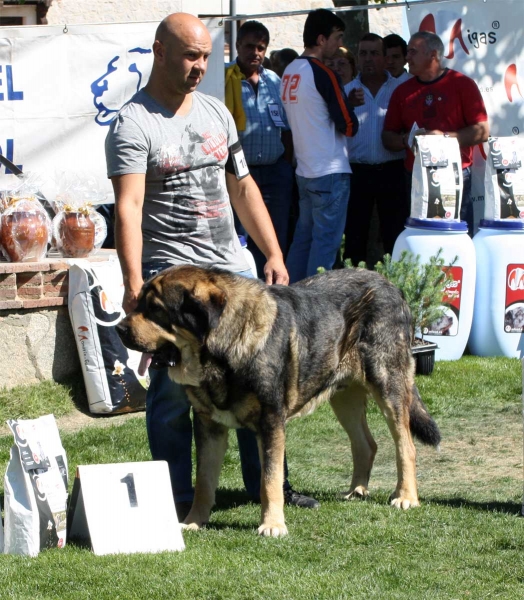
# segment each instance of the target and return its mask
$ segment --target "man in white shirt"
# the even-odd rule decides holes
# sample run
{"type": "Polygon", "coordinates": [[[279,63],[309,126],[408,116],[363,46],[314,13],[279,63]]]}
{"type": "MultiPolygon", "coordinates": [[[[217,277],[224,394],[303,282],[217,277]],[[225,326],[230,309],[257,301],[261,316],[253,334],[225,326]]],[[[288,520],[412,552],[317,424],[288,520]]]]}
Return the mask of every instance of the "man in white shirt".
{"type": "Polygon", "coordinates": [[[317,273],[318,268],[331,269],[335,261],[342,237],[349,194],[349,166],[345,139],[356,134],[358,123],[352,106],[362,100],[355,91],[348,100],[336,74],[324,64],[325,60],[332,58],[341,45],[345,26],[343,20],[327,9],[319,9],[309,13],[304,26],[304,53],[287,66],[282,78],[281,95],[291,129],[297,162],[296,175],[299,192],[299,217],[286,263],[292,283],[317,273]]]}
{"type": "Polygon", "coordinates": [[[363,36],[358,45],[357,63],[360,73],[354,80],[344,87],[348,96],[354,89],[363,88],[365,99],[364,105],[354,108],[359,122],[359,134],[347,140],[349,158],[352,172],[351,181],[351,191],[345,230],[345,245],[344,258],[350,258],[354,265],[366,260],[370,225],[375,203],[377,208],[384,252],[391,254],[396,239],[402,230],[410,209],[406,199],[405,184],[403,165],[404,153],[385,150],[381,140],[382,129],[390,98],[400,82],[386,70],[385,50],[382,37],[369,32],[363,36]]]}

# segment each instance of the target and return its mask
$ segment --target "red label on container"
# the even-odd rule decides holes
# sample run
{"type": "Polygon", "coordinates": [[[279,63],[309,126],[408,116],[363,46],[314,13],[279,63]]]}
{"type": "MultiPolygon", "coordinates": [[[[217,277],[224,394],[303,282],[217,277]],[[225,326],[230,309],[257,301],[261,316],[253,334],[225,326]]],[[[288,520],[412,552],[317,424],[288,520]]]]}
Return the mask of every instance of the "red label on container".
{"type": "Polygon", "coordinates": [[[518,333],[520,334],[524,332],[524,264],[509,264],[507,267],[506,282],[506,294],[504,324],[504,331],[507,333],[518,333]]]}
{"type": "MultiPolygon", "coordinates": [[[[428,327],[424,328],[422,332],[424,335],[441,336],[455,336],[458,334],[462,287],[463,271],[462,267],[451,267],[450,269],[453,280],[448,282],[444,291],[442,301],[446,306],[446,310],[442,316],[428,327]]],[[[443,271],[447,272],[449,267],[443,267],[443,271]]]]}

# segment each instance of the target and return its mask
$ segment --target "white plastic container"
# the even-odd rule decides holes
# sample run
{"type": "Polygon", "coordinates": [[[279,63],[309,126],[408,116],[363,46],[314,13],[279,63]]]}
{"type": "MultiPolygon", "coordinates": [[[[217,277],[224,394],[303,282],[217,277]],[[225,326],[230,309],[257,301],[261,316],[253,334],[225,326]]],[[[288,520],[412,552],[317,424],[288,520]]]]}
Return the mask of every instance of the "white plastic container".
{"type": "Polygon", "coordinates": [[[500,356],[524,358],[524,221],[513,220],[481,220],[479,230],[473,240],[477,257],[477,278],[472,329],[469,341],[469,349],[473,354],[481,356],[500,356]]]}
{"type": "Polygon", "coordinates": [[[238,235],[239,240],[245,257],[252,272],[254,279],[258,277],[256,265],[254,258],[252,254],[248,248],[246,238],[242,235],[238,235]]]}
{"type": "Polygon", "coordinates": [[[409,218],[406,222],[406,227],[396,240],[392,255],[393,260],[399,260],[402,251],[406,250],[420,256],[422,262],[426,262],[442,248],[441,256],[448,266],[457,256],[458,258],[452,268],[453,280],[442,295],[449,305],[443,317],[427,329],[421,332],[425,340],[436,343],[438,347],[435,352],[435,360],[458,360],[463,354],[469,338],[473,316],[476,271],[475,250],[473,243],[467,232],[467,224],[462,221],[448,221],[436,219],[421,219],[409,218]]]}

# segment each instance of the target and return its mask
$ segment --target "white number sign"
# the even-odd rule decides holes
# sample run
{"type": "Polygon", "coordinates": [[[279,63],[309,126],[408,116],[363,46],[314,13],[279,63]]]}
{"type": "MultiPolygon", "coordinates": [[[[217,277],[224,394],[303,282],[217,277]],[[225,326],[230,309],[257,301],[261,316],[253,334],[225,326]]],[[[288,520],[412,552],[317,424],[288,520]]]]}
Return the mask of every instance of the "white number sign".
{"type": "Polygon", "coordinates": [[[90,542],[93,552],[98,555],[141,552],[150,553],[165,551],[181,551],[185,548],[175,509],[167,463],[163,461],[78,466],[69,508],[68,523],[70,540],[90,542]]]}

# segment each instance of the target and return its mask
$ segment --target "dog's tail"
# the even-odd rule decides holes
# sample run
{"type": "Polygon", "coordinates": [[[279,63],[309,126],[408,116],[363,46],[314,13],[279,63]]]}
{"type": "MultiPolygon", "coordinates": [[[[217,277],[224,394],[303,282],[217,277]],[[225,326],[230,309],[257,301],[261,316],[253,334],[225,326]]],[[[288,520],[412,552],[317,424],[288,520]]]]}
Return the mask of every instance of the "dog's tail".
{"type": "Polygon", "coordinates": [[[410,418],[410,429],[413,435],[423,443],[437,447],[439,446],[441,439],[441,435],[438,427],[436,423],[429,413],[421,398],[415,383],[413,386],[412,401],[409,414],[410,418]]]}

